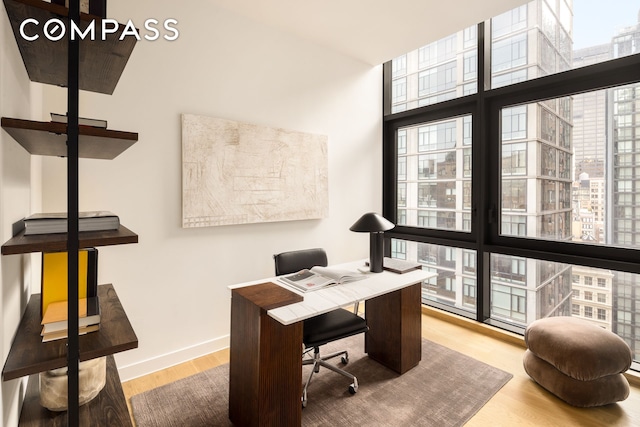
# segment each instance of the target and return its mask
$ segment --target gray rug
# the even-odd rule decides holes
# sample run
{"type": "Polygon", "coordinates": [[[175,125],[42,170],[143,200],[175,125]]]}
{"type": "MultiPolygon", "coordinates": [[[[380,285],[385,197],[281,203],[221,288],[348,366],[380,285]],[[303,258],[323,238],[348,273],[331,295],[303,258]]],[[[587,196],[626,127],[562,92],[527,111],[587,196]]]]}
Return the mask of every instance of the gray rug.
{"type": "MultiPolygon", "coordinates": [[[[324,346],[322,352],[348,348],[350,360],[346,369],[358,377],[359,389],[355,396],[348,393],[349,380],[326,369],[315,375],[308,393],[308,405],[302,412],[302,426],[460,426],[466,423],[513,375],[425,339],[422,344],[422,360],[419,365],[403,375],[399,375],[371,360],[364,353],[364,336],[360,335],[324,346]]],[[[134,418],[138,427],[189,427],[230,426],[228,419],[228,363],[221,366],[131,397],[134,418]]],[[[304,366],[303,381],[307,377],[310,367],[304,366]]]]}

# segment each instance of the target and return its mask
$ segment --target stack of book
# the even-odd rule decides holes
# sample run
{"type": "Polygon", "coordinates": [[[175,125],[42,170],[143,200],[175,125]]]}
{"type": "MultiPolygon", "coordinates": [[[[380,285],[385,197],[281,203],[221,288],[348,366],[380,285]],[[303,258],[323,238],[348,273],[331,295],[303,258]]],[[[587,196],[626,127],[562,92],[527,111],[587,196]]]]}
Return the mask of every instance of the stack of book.
{"type": "MultiPolygon", "coordinates": [[[[28,235],[58,233],[67,233],[67,213],[37,213],[23,219],[24,231],[24,236],[28,235]]],[[[79,213],[79,231],[93,231],[116,230],[120,227],[119,217],[111,212],[105,211],[88,211],[79,213]]]]}
{"type": "MultiPolygon", "coordinates": [[[[66,338],[68,334],[68,325],[67,321],[68,309],[68,256],[67,252],[44,252],[42,256],[41,311],[41,334],[43,342],[66,338]]],[[[85,334],[99,329],[100,319],[100,306],[97,294],[98,262],[98,250],[94,248],[86,248],[79,251],[78,256],[78,294],[79,334],[85,334]]]]}
{"type": "MultiPolygon", "coordinates": [[[[95,127],[106,129],[107,127],[107,120],[84,118],[78,117],[79,125],[95,127]]],[[[67,124],[68,120],[67,115],[59,114],[51,112],[52,122],[63,123],[67,124]]]]}
{"type": "MultiPolygon", "coordinates": [[[[43,314],[41,323],[42,327],[41,335],[44,342],[67,338],[68,334],[68,325],[67,318],[68,310],[67,301],[60,301],[50,303],[43,314]]],[[[78,305],[79,321],[79,335],[82,335],[99,330],[100,324],[100,306],[98,296],[83,298],[79,299],[78,305]]]]}

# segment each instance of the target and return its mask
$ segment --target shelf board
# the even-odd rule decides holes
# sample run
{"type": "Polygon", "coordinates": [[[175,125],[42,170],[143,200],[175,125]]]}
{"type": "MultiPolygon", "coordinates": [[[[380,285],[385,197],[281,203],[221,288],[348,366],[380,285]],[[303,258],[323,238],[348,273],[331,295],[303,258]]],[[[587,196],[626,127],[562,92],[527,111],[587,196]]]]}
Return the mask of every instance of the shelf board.
{"type": "MultiPolygon", "coordinates": [[[[17,331],[2,372],[2,379],[6,381],[49,370],[60,368],[67,365],[67,338],[43,343],[40,334],[42,328],[40,324],[41,318],[40,312],[41,294],[33,294],[30,299],[17,331]]],[[[79,337],[80,361],[88,360],[139,347],[138,340],[113,286],[107,284],[98,286],[101,312],[100,329],[79,337]]]]}
{"type": "MultiPolygon", "coordinates": [[[[12,137],[32,155],[40,155],[66,157],[67,153],[67,123],[33,121],[2,117],[0,124],[12,137]]],[[[138,140],[138,133],[110,130],[91,126],[79,125],[78,149],[80,158],[104,159],[109,160],[113,159],[130,147],[138,140]]]]}
{"type": "MultiPolygon", "coordinates": [[[[79,418],[81,426],[115,426],[130,427],[132,424],[115,361],[113,356],[107,356],[106,381],[105,386],[96,397],[84,405],[79,407],[79,418]]],[[[25,427],[67,427],[67,412],[52,412],[40,405],[39,398],[39,381],[38,374],[30,375],[18,426],[25,427]]]]}
{"type": "MultiPolygon", "coordinates": [[[[67,233],[42,234],[25,236],[23,230],[4,244],[1,248],[1,255],[8,255],[21,254],[35,252],[44,252],[67,251],[67,233]]],[[[79,248],[83,248],[127,244],[138,243],[138,235],[121,225],[118,230],[96,231],[87,231],[79,233],[79,248]]]]}
{"type": "MultiPolygon", "coordinates": [[[[69,26],[68,11],[66,7],[37,0],[3,0],[25,67],[31,81],[67,87],[67,59],[69,26]],[[46,38],[43,33],[44,23],[53,18],[59,19],[64,23],[67,30],[64,38],[55,42],[46,38]],[[25,32],[30,35],[39,35],[38,39],[33,41],[24,40],[20,33],[20,25],[26,18],[35,18],[40,25],[27,25],[25,32]]],[[[80,41],[79,89],[112,95],[138,39],[129,35],[119,40],[125,27],[121,24],[115,33],[107,34],[104,41],[102,40],[101,17],[81,13],[80,29],[84,32],[91,21],[95,21],[95,40],[86,39],[80,41]]]]}

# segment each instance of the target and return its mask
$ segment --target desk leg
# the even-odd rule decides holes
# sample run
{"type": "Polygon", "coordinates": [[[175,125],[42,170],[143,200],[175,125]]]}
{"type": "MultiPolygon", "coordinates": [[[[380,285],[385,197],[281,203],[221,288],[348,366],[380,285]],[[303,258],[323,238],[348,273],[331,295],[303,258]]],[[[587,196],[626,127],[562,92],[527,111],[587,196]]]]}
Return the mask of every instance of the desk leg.
{"type": "Polygon", "coordinates": [[[232,294],[231,317],[229,403],[229,418],[235,426],[301,426],[302,348],[302,322],[285,326],[268,316],[266,311],[240,295],[232,294]]]}
{"type": "Polygon", "coordinates": [[[365,350],[371,358],[400,374],[404,373],[417,365],[421,359],[421,283],[365,301],[365,316],[370,330],[366,333],[365,344],[365,350]]]}

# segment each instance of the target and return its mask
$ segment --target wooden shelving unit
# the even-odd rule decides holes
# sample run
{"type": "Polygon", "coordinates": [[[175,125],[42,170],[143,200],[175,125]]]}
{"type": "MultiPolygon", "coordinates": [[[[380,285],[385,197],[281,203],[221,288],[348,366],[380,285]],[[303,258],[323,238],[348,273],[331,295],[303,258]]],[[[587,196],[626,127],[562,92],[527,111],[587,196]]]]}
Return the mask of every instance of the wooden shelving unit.
{"type": "MultiPolygon", "coordinates": [[[[115,33],[102,34],[102,18],[78,12],[80,0],[70,0],[71,11],[65,7],[39,0],[3,0],[22,59],[31,81],[68,87],[68,123],[42,122],[2,117],[0,126],[32,155],[67,156],[69,233],[25,236],[22,231],[2,245],[2,256],[45,251],[68,251],[70,256],[68,293],[70,300],[77,298],[77,264],[73,264],[78,248],[136,243],[139,236],[123,226],[114,231],[88,232],[77,233],[78,187],[78,158],[114,159],[138,140],[138,133],[109,130],[97,127],[78,125],[79,107],[79,90],[108,94],[113,93],[137,41],[134,36],[121,37],[125,28],[121,23],[115,33]],[[52,19],[60,19],[67,30],[62,40],[52,41],[43,34],[43,24],[52,19]],[[90,25],[95,25],[95,38],[76,41],[68,40],[71,20],[83,31],[90,25]],[[36,40],[25,40],[20,33],[20,27],[27,18],[35,18],[40,25],[29,23],[25,26],[27,35],[38,36],[36,40]]],[[[100,285],[99,290],[102,316],[99,331],[78,337],[72,334],[66,339],[42,344],[40,334],[40,295],[33,295],[28,303],[1,375],[4,381],[31,375],[20,419],[20,426],[130,426],[130,418],[112,353],[138,348],[137,338],[112,285],[100,285]],[[39,405],[38,372],[68,366],[69,410],[61,413],[51,412],[39,405]],[[97,398],[78,408],[78,362],[107,355],[107,384],[97,398]]],[[[77,330],[77,304],[69,303],[69,331],[77,330]]]]}
{"type": "MultiPolygon", "coordinates": [[[[66,123],[50,122],[42,122],[9,118],[2,117],[0,124],[12,137],[32,155],[39,155],[65,157],[67,153],[67,127],[66,123]]],[[[138,133],[110,130],[96,127],[80,125],[79,130],[79,158],[87,158],[112,160],[134,144],[138,139],[138,133]]]]}
{"type": "MultiPolygon", "coordinates": [[[[79,420],[81,426],[109,426],[128,427],[132,426],[124,394],[121,386],[117,368],[113,356],[107,356],[107,362],[106,385],[97,397],[79,408],[79,420]]],[[[39,400],[39,376],[35,374],[29,377],[23,408],[20,416],[19,425],[23,427],[67,427],[65,412],[52,412],[41,406],[39,400]]]]}
{"type": "MultiPolygon", "coordinates": [[[[46,252],[65,251],[67,248],[67,233],[61,233],[51,234],[29,235],[25,236],[23,231],[22,231],[2,245],[1,250],[1,255],[10,255],[37,252],[46,252]]],[[[138,243],[138,235],[127,228],[121,225],[118,230],[98,231],[94,231],[80,232],[79,239],[80,248],[138,243]]]]}
{"type": "MultiPolygon", "coordinates": [[[[67,33],[64,38],[57,42],[52,42],[44,36],[42,28],[45,22],[53,18],[61,19],[69,29],[68,8],[38,0],[3,0],[9,17],[14,35],[29,77],[31,81],[66,87],[68,82],[67,67],[68,52],[67,33]],[[26,26],[26,34],[39,36],[37,40],[27,42],[20,34],[20,25],[26,18],[34,18],[41,22],[39,26],[26,26]]],[[[80,42],[80,62],[79,89],[106,94],[113,94],[116,86],[137,41],[135,37],[129,36],[119,40],[125,27],[121,25],[115,33],[107,33],[103,42],[101,31],[101,17],[81,13],[81,30],[85,30],[93,19],[96,23],[96,41],[86,39],[80,42]]]]}
{"type": "MultiPolygon", "coordinates": [[[[2,379],[6,381],[49,370],[61,368],[67,365],[66,355],[67,339],[64,339],[43,343],[41,335],[40,312],[41,294],[32,295],[22,318],[2,372],[2,379]]],[[[100,301],[101,313],[100,330],[79,337],[80,361],[87,360],[137,348],[138,340],[112,284],[98,285],[98,294],[100,301]]]]}

